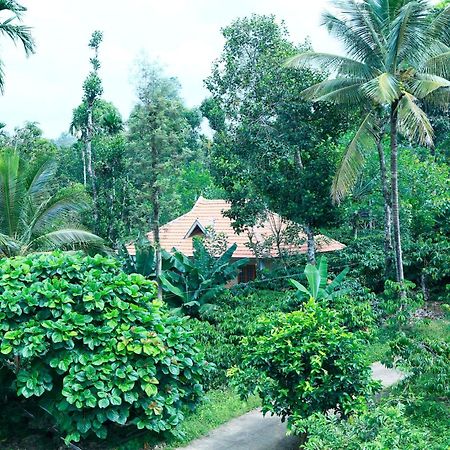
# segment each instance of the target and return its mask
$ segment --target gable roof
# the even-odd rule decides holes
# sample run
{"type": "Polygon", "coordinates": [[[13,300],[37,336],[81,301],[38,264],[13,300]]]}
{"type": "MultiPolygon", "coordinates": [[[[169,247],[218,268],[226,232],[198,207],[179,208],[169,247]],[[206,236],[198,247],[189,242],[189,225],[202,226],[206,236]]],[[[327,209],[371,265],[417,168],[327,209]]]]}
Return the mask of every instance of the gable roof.
{"type": "MultiPolygon", "coordinates": [[[[236,242],[237,248],[232,258],[255,258],[254,252],[248,247],[250,234],[253,240],[260,243],[274,234],[274,230],[285,230],[290,223],[285,221],[276,213],[268,212],[266,221],[239,234],[232,228],[232,220],[222,214],[230,208],[230,204],[224,200],[209,200],[199,197],[192,210],[170,222],[160,228],[160,237],[161,247],[169,252],[174,248],[188,256],[193,256],[193,233],[197,228],[204,232],[208,227],[212,227],[216,233],[223,233],[227,238],[229,247],[236,242]]],[[[322,235],[315,235],[317,252],[328,252],[342,249],[346,246],[337,241],[322,235]]],[[[299,233],[299,240],[303,241],[301,245],[284,246],[284,250],[300,253],[307,253],[306,235],[299,233]]],[[[278,252],[275,247],[267,250],[265,257],[278,257],[278,252]]],[[[126,246],[131,255],[135,254],[134,244],[126,246]]],[[[146,235],[151,243],[153,239],[151,232],[146,235]]]]}

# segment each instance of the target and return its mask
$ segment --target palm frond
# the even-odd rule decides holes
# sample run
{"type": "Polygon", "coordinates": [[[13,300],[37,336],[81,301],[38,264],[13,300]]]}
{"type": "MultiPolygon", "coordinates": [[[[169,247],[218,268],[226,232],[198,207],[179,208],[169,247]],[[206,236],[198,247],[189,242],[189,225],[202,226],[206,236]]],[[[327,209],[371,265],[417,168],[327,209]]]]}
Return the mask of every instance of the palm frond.
{"type": "Polygon", "coordinates": [[[287,67],[300,68],[307,66],[316,67],[322,70],[336,74],[337,77],[344,75],[348,77],[355,77],[359,79],[371,79],[374,75],[374,69],[367,65],[354,59],[342,56],[325,53],[313,52],[304,52],[293,57],[287,60],[284,65],[287,67]]]}
{"type": "Polygon", "coordinates": [[[429,105],[446,110],[447,110],[450,104],[450,88],[443,88],[436,90],[431,93],[422,100],[424,102],[429,105]]]}
{"type": "Polygon", "coordinates": [[[367,42],[352,29],[352,27],[343,20],[328,12],[327,12],[322,15],[322,24],[325,25],[330,34],[340,40],[344,45],[346,52],[350,57],[365,63],[373,67],[382,68],[382,62],[368,42],[367,42]]]}
{"type": "Polygon", "coordinates": [[[425,112],[417,105],[416,100],[417,100],[412,94],[405,92],[398,104],[398,110],[399,129],[402,134],[410,140],[429,147],[433,146],[433,139],[434,135],[432,126],[425,112]]]}
{"type": "Polygon", "coordinates": [[[18,254],[20,249],[20,245],[11,237],[7,235],[0,233],[0,257],[2,256],[9,257],[14,256],[18,254]]]}
{"type": "Polygon", "coordinates": [[[423,72],[431,74],[445,78],[450,78],[450,48],[446,47],[446,51],[436,54],[426,60],[421,69],[423,72]]]}
{"type": "Polygon", "coordinates": [[[16,233],[18,224],[20,219],[20,213],[23,201],[23,184],[19,176],[19,168],[20,162],[18,154],[14,151],[9,149],[4,151],[0,156],[0,232],[12,236],[16,233]]]}
{"type": "Polygon", "coordinates": [[[420,99],[424,99],[430,94],[439,89],[444,88],[450,87],[450,81],[444,78],[435,75],[418,73],[416,74],[413,82],[412,82],[410,91],[416,98],[420,99]]]}
{"type": "Polygon", "coordinates": [[[399,80],[392,74],[385,72],[361,86],[362,91],[375,102],[381,105],[390,104],[399,98],[401,93],[399,80]]]}
{"type": "Polygon", "coordinates": [[[4,65],[1,59],[0,60],[0,93],[4,93],[4,89],[5,85],[4,83],[5,75],[4,68],[3,70],[4,65]]]}
{"type": "Polygon", "coordinates": [[[448,46],[450,46],[450,4],[439,13],[433,21],[430,27],[428,32],[430,37],[435,40],[443,43],[448,46]]]}
{"type": "Polygon", "coordinates": [[[364,99],[364,95],[360,90],[361,82],[355,82],[353,79],[337,79],[325,80],[310,87],[301,92],[301,96],[307,100],[318,101],[327,101],[347,105],[359,105],[364,99]]]}
{"type": "Polygon", "coordinates": [[[423,0],[413,0],[405,3],[400,9],[396,17],[391,26],[387,42],[387,68],[392,71],[396,70],[399,63],[404,61],[409,63],[416,62],[417,56],[423,54],[431,43],[427,35],[427,31],[429,24],[429,6],[427,2],[423,0]]]}
{"type": "Polygon", "coordinates": [[[27,56],[35,52],[35,43],[32,37],[31,32],[31,28],[27,26],[23,25],[18,25],[11,23],[16,17],[12,17],[0,23],[0,34],[6,35],[16,44],[21,43],[27,56]]]}
{"type": "Polygon", "coordinates": [[[365,162],[366,155],[375,144],[375,139],[378,132],[373,110],[365,118],[346,149],[340,164],[335,175],[332,186],[331,193],[332,198],[335,203],[340,203],[345,196],[352,190],[360,174],[365,162]]]}
{"type": "Polygon", "coordinates": [[[17,3],[16,1],[12,0],[0,0],[0,11],[5,11],[7,10],[13,13],[19,18],[21,17],[21,16],[27,9],[23,6],[17,3]]]}
{"type": "Polygon", "coordinates": [[[37,234],[45,232],[56,223],[61,224],[67,223],[68,219],[74,220],[74,215],[85,211],[89,209],[89,204],[85,201],[75,197],[70,192],[63,196],[56,194],[41,205],[38,209],[30,224],[32,230],[32,234],[37,234]]]}
{"type": "Polygon", "coordinates": [[[104,252],[108,250],[103,241],[100,237],[83,229],[71,228],[67,228],[47,233],[37,238],[28,244],[26,251],[33,249],[38,249],[47,251],[59,248],[72,249],[87,249],[98,250],[104,252]]]}
{"type": "Polygon", "coordinates": [[[366,2],[358,2],[354,0],[335,0],[335,5],[343,11],[346,18],[346,22],[359,37],[365,42],[367,42],[372,50],[371,59],[375,58],[378,61],[384,61],[385,46],[383,40],[383,24],[376,20],[370,8],[370,4],[366,2]]]}
{"type": "Polygon", "coordinates": [[[52,186],[50,184],[56,173],[57,169],[57,163],[53,159],[49,158],[45,160],[34,166],[29,169],[29,173],[27,173],[27,178],[29,179],[27,192],[33,200],[39,200],[42,196],[47,195],[52,186]]]}

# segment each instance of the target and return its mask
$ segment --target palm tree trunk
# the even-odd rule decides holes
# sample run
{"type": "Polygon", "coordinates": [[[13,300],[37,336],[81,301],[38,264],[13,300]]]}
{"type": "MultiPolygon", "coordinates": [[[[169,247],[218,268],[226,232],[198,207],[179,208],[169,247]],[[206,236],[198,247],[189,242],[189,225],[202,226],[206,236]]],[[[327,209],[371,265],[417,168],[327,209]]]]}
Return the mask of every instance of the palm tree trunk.
{"type": "Polygon", "coordinates": [[[314,234],[311,226],[309,225],[305,225],[304,230],[307,236],[307,260],[309,264],[311,264],[315,265],[316,263],[316,250],[315,245],[314,234]]]}
{"type": "Polygon", "coordinates": [[[381,134],[377,141],[377,146],[380,168],[380,175],[382,191],[384,202],[384,242],[385,264],[385,276],[387,279],[392,270],[393,264],[392,230],[391,229],[392,222],[391,215],[391,195],[388,184],[385,156],[382,141],[382,136],[381,134]]]}
{"type": "Polygon", "coordinates": [[[82,154],[83,172],[83,182],[85,189],[87,185],[87,177],[86,158],[86,150],[85,145],[86,147],[86,140],[84,137],[83,141],[82,150],[82,154]]]}
{"type": "Polygon", "coordinates": [[[92,194],[94,206],[94,210],[93,211],[94,215],[95,229],[98,230],[98,212],[97,208],[98,202],[97,187],[95,171],[93,166],[92,149],[93,125],[93,104],[88,105],[88,119],[86,141],[86,147],[87,169],[91,182],[92,194]]]}
{"type": "Polygon", "coordinates": [[[160,190],[158,185],[157,172],[157,166],[159,157],[156,143],[153,140],[151,150],[151,161],[153,181],[151,187],[152,217],[152,227],[156,261],[155,273],[158,286],[158,300],[162,301],[162,287],[160,279],[162,272],[162,257],[160,239],[160,190]]]}
{"type": "Polygon", "coordinates": [[[392,215],[394,234],[394,240],[396,260],[396,266],[397,280],[400,284],[404,282],[403,257],[402,253],[399,208],[398,177],[398,113],[397,111],[398,101],[396,101],[391,105],[390,120],[390,133],[391,155],[391,175],[392,197],[392,215]]]}

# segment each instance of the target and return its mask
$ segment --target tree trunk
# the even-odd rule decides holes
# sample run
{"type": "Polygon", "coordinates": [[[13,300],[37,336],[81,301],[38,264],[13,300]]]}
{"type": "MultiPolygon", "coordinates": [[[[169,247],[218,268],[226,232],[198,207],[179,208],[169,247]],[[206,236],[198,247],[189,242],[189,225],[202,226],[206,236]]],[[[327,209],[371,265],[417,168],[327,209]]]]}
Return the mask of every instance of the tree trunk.
{"type": "Polygon", "coordinates": [[[315,265],[316,263],[316,250],[315,245],[314,234],[311,226],[309,225],[304,225],[304,230],[307,236],[307,259],[308,263],[315,265]]]}
{"type": "Polygon", "coordinates": [[[82,153],[83,173],[83,182],[85,189],[87,185],[87,176],[86,157],[86,145],[87,141],[86,136],[83,136],[82,143],[83,143],[82,148],[82,153]]]}
{"type": "Polygon", "coordinates": [[[158,286],[158,300],[162,301],[162,288],[160,278],[162,271],[162,258],[160,240],[160,202],[159,204],[160,195],[157,176],[158,150],[155,142],[153,140],[151,150],[151,161],[153,180],[151,187],[152,216],[152,227],[156,261],[155,273],[158,286]]]}
{"type": "Polygon", "coordinates": [[[396,101],[391,105],[390,120],[390,133],[391,155],[391,176],[392,198],[392,215],[394,234],[394,239],[396,262],[397,281],[400,283],[404,283],[403,259],[401,243],[401,236],[399,210],[398,176],[398,114],[397,109],[398,105],[398,101],[396,101]]]}
{"type": "Polygon", "coordinates": [[[92,149],[93,125],[93,104],[88,104],[88,119],[86,139],[86,147],[87,167],[87,171],[89,175],[91,182],[92,194],[94,206],[94,220],[96,229],[98,229],[98,208],[97,210],[98,200],[97,189],[95,171],[93,166],[92,149]]]}
{"type": "Polygon", "coordinates": [[[385,265],[385,276],[387,279],[393,268],[393,257],[392,234],[391,227],[392,223],[391,214],[391,196],[388,184],[386,165],[384,150],[382,144],[382,134],[377,141],[377,146],[380,168],[380,175],[382,191],[384,202],[384,243],[385,265]]]}
{"type": "Polygon", "coordinates": [[[429,301],[429,292],[426,283],[426,276],[423,269],[422,270],[420,278],[421,286],[421,287],[424,299],[425,302],[429,301]]]}

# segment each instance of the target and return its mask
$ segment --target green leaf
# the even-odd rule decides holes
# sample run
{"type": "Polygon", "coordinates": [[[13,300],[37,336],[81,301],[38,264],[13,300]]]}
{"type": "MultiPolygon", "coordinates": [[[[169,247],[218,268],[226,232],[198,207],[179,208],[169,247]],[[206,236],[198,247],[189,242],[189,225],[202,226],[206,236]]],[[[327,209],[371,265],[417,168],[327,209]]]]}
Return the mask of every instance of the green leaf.
{"type": "Polygon", "coordinates": [[[304,272],[308,280],[309,287],[311,295],[313,298],[317,299],[318,294],[320,285],[320,275],[316,267],[317,266],[315,266],[311,264],[307,264],[304,272]]]}
{"type": "Polygon", "coordinates": [[[110,403],[108,399],[107,398],[103,398],[99,400],[98,404],[100,408],[106,408],[108,407],[110,403]]]}

